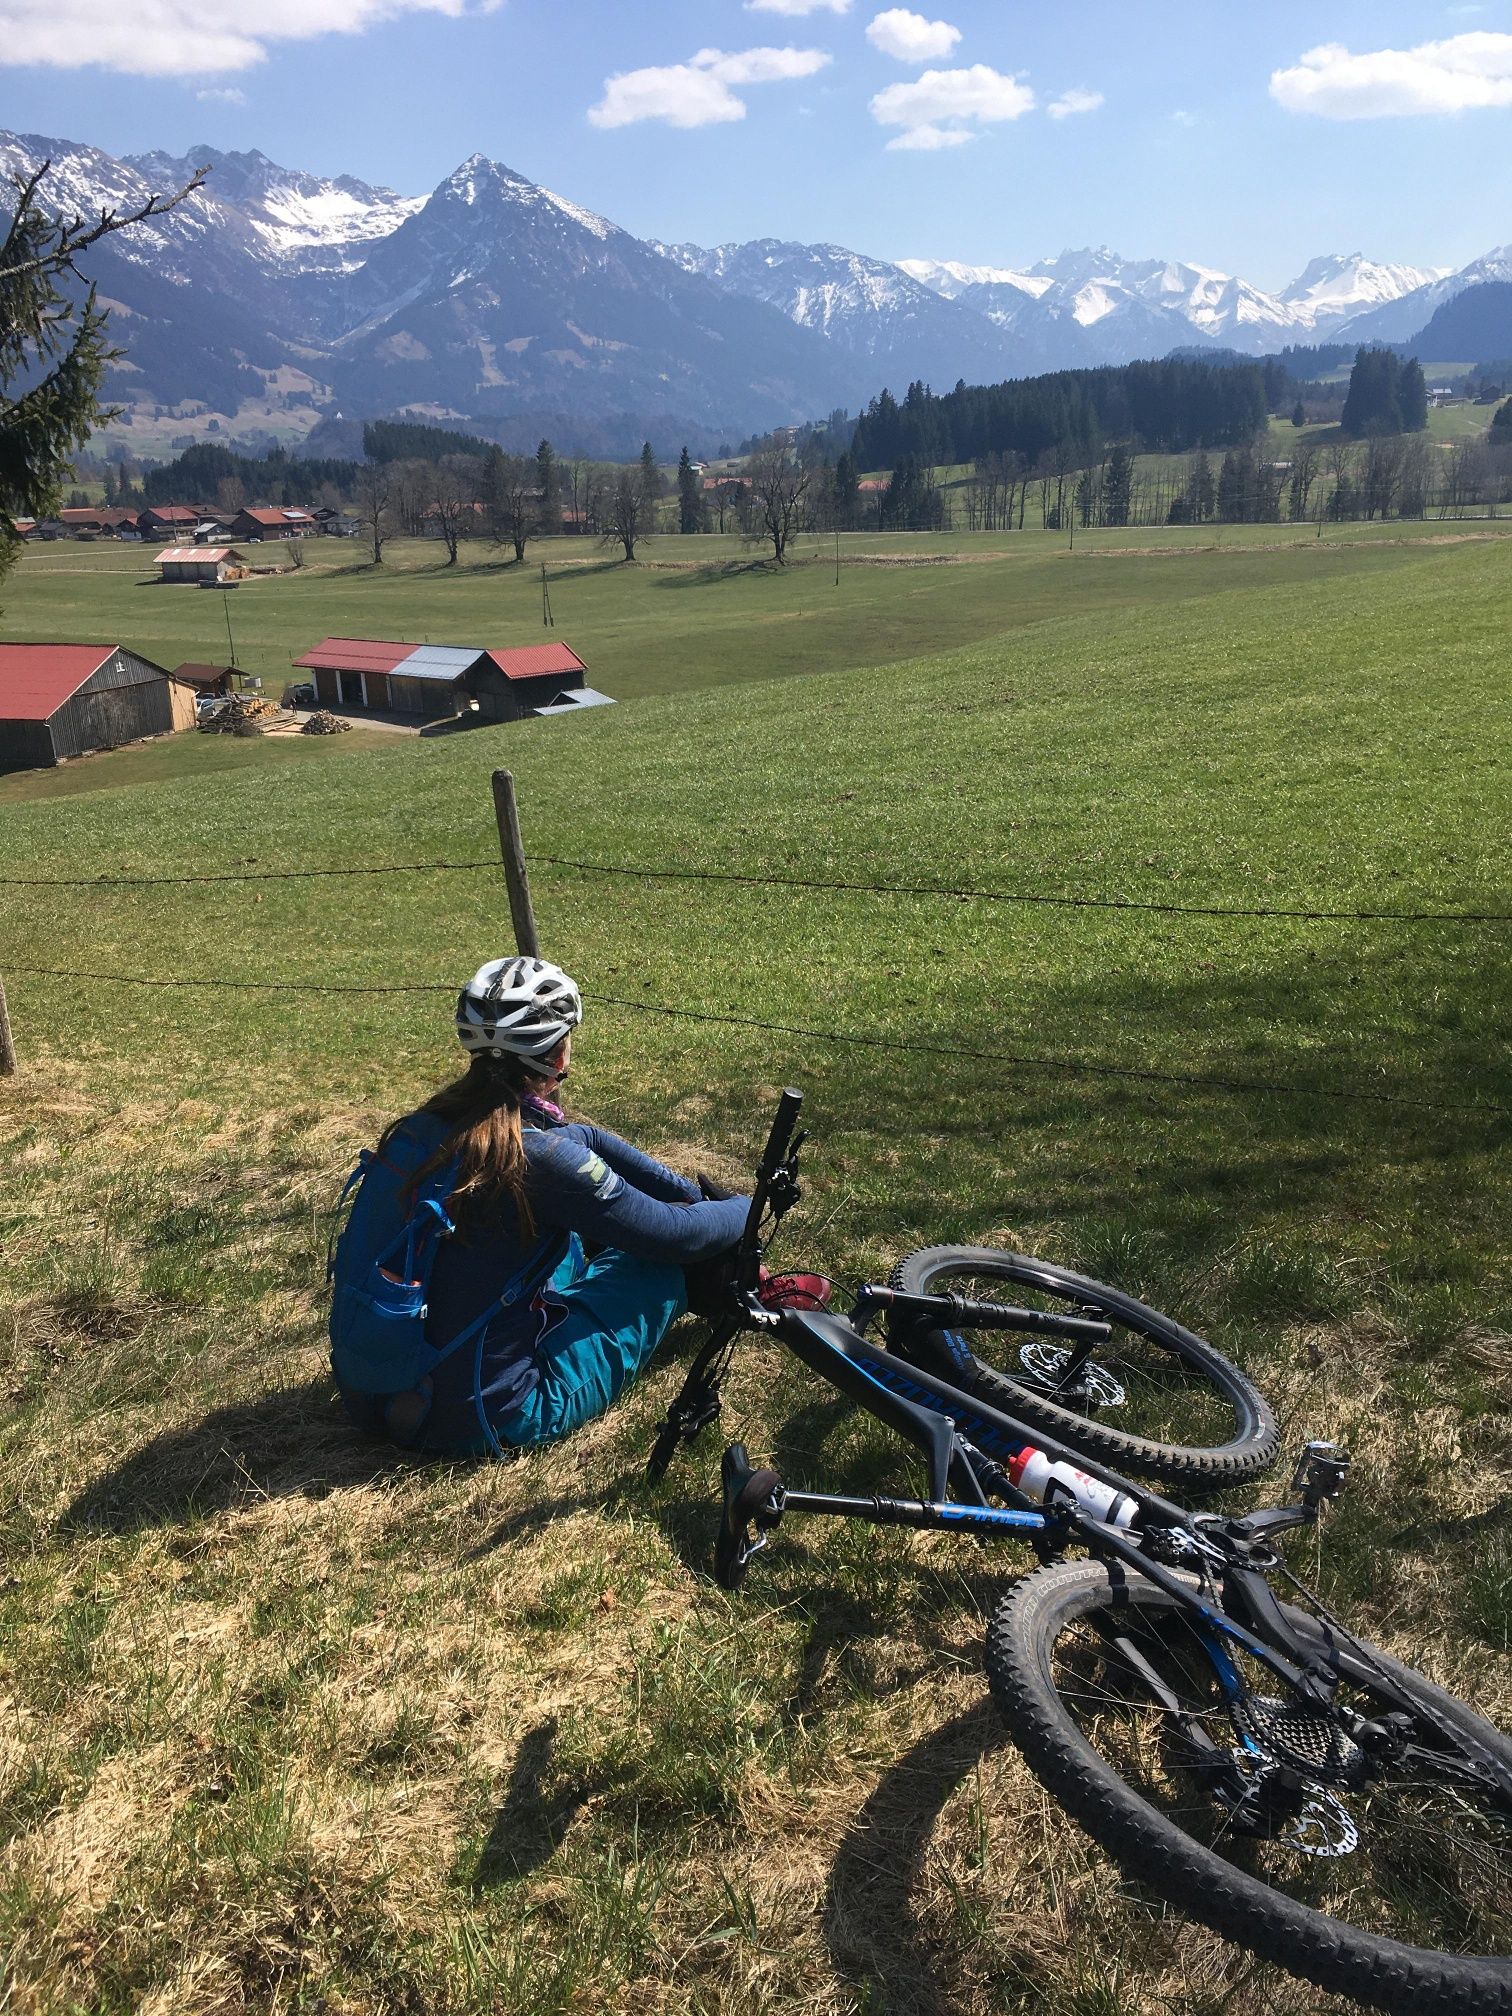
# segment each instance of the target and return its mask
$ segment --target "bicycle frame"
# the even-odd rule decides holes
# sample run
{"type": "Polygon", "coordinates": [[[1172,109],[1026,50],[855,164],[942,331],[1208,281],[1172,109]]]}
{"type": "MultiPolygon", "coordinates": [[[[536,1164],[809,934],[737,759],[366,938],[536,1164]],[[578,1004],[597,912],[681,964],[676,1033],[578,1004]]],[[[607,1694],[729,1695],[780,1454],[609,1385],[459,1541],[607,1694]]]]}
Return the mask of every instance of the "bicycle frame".
{"type": "Polygon", "coordinates": [[[1303,1502],[1235,1519],[1192,1513],[868,1339],[859,1326],[885,1308],[946,1322],[965,1314],[1006,1327],[1062,1334],[1081,1342],[1106,1327],[1079,1319],[863,1286],[849,1320],[824,1311],[766,1307],[759,1297],[763,1221],[769,1209],[777,1223],[798,1199],[797,1155],[806,1136],[794,1131],[803,1095],[785,1090],[760,1163],[739,1255],[730,1312],[713,1330],[662,1425],[648,1468],[659,1477],[679,1439],[690,1439],[720,1413],[719,1386],[737,1335],[744,1329],[771,1336],[823,1380],[887,1425],[924,1456],[928,1495],[919,1499],[789,1490],[773,1471],[753,1470],[738,1443],[725,1452],[723,1517],[716,1562],[732,1587],[783,1516],[796,1513],[1026,1542],[1046,1561],[1079,1544],[1097,1559],[1153,1581],[1187,1614],[1210,1657],[1219,1688],[1232,1701],[1244,1691],[1230,1648],[1247,1653],[1284,1685],[1324,1705],[1337,1689],[1337,1660],[1298,1638],[1264,1576],[1275,1561],[1264,1536],[1316,1522],[1322,1502],[1340,1491],[1348,1458],[1322,1456],[1298,1466],[1303,1502]],[[1030,1446],[1073,1466],[1134,1502],[1139,1528],[1134,1536],[1091,1516],[1071,1499],[1041,1507],[1016,1490],[1002,1464],[1030,1446]],[[1155,1557],[1152,1546],[1169,1558],[1215,1569],[1225,1585],[1222,1605],[1211,1600],[1197,1579],[1155,1557]],[[1005,1503],[988,1504],[987,1489],[1005,1503]]]}

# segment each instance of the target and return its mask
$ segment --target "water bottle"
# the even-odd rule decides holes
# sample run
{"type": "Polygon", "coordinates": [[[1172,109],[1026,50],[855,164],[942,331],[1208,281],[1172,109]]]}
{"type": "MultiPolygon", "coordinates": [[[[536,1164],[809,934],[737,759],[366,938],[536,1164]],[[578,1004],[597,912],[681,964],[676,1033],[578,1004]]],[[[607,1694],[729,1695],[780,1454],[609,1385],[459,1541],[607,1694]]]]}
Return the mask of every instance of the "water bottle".
{"type": "Polygon", "coordinates": [[[1068,1498],[1095,1519],[1126,1530],[1134,1524],[1138,1515],[1138,1506],[1128,1494],[1104,1483],[1066,1461],[1052,1460],[1042,1451],[1026,1445],[1008,1462],[1007,1473],[1014,1487],[1037,1504],[1068,1498]]]}

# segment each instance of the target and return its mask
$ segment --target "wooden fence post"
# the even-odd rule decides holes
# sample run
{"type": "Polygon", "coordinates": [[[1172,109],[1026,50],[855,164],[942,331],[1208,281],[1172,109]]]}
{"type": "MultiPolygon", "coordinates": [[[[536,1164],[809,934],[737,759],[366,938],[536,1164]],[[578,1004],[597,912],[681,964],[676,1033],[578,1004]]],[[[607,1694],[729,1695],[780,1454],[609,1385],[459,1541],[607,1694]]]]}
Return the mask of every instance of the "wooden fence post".
{"type": "Polygon", "coordinates": [[[14,1075],[17,1069],[17,1061],[8,1013],[3,977],[0,977],[0,1078],[14,1075]]]}
{"type": "Polygon", "coordinates": [[[502,857],[517,948],[521,955],[539,957],[539,945],[529,887],[513,777],[507,769],[495,769],[492,774],[492,786],[502,857]]]}

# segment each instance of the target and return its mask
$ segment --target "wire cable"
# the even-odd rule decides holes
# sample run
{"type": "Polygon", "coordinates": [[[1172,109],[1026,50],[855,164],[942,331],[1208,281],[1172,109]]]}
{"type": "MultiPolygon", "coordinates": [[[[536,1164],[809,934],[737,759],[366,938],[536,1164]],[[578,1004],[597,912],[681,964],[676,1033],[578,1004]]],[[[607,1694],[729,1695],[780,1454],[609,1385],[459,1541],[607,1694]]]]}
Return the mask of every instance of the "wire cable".
{"type": "MultiPolygon", "coordinates": [[[[755,1029],[820,1042],[901,1053],[993,1063],[1018,1072],[1045,1070],[1076,1076],[1212,1090],[1236,1094],[1370,1103],[1444,1112],[1498,1116],[1512,1115],[1512,1108],[1484,1101],[1459,1102],[1369,1088],[1326,1088],[1112,1065],[1084,1060],[1011,1053],[959,1045],[915,1043],[882,1036],[825,1029],[584,992],[583,999],[598,1005],[707,1024],[755,1029]]],[[[155,988],[195,987],[310,994],[455,994],[455,987],[444,983],[326,982],[297,979],[258,980],[105,974],[23,965],[8,968],[13,974],[155,988]]]]}

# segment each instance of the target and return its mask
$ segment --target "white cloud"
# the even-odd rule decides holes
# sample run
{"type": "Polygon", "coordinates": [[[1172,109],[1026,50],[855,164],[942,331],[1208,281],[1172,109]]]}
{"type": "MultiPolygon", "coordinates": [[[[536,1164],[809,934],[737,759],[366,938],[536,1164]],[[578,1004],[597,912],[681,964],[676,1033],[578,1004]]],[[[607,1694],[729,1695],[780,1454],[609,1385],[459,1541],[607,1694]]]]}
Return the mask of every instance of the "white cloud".
{"type": "Polygon", "coordinates": [[[892,8],[876,15],[866,29],[866,38],[882,53],[906,63],[916,63],[949,56],[961,37],[961,31],[943,20],[930,20],[905,8],[892,8]]]}
{"type": "Polygon", "coordinates": [[[887,143],[887,151],[935,151],[966,144],[977,136],[966,128],[945,128],[929,123],[907,129],[887,143]]]}
{"type": "Polygon", "coordinates": [[[244,106],[248,102],[246,94],[237,87],[209,87],[197,91],[195,95],[199,102],[224,104],[234,106],[244,106]]]}
{"type": "Polygon", "coordinates": [[[266,59],[268,43],[308,40],[327,33],[357,33],[404,13],[422,11],[458,18],[468,11],[466,0],[266,0],[248,15],[216,18],[197,0],[135,0],[125,9],[111,0],[0,0],[0,65],[34,65],[68,69],[96,66],[131,75],[189,77],[246,70],[266,59]]]}
{"type": "Polygon", "coordinates": [[[915,80],[888,86],[870,100],[870,111],[878,124],[905,129],[887,143],[889,151],[928,151],[960,145],[975,135],[972,127],[1014,120],[1035,107],[1035,95],[1030,87],[1015,77],[1004,75],[983,64],[958,69],[925,71],[915,80]]]}
{"type": "Polygon", "coordinates": [[[1194,128],[1198,123],[1197,116],[1185,109],[1176,109],[1171,112],[1170,117],[1171,123],[1185,129],[1194,128]]]}
{"type": "Polygon", "coordinates": [[[760,47],[729,53],[706,47],[685,63],[650,67],[614,75],[606,80],[602,99],[588,111],[589,122],[608,130],[655,118],[684,129],[742,120],[746,114],[746,103],[729,87],[810,77],[833,60],[826,52],[810,49],[760,47]]]}
{"type": "Polygon", "coordinates": [[[840,16],[849,11],[851,0],[745,0],[746,8],[750,11],[764,12],[792,18],[801,18],[820,11],[828,11],[840,16]]]}
{"type": "Polygon", "coordinates": [[[1356,54],[1341,44],[1323,44],[1304,53],[1294,67],[1275,71],[1270,78],[1270,95],[1286,109],[1340,120],[1447,113],[1512,105],[1512,34],[1473,32],[1403,50],[1387,49],[1356,54]]]}
{"type": "Polygon", "coordinates": [[[1074,86],[1049,104],[1046,110],[1052,119],[1061,120],[1072,116],[1093,112],[1104,104],[1104,94],[1074,86]]]}

